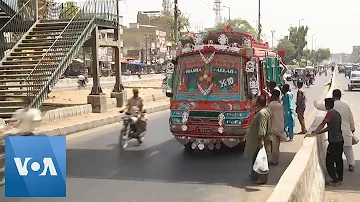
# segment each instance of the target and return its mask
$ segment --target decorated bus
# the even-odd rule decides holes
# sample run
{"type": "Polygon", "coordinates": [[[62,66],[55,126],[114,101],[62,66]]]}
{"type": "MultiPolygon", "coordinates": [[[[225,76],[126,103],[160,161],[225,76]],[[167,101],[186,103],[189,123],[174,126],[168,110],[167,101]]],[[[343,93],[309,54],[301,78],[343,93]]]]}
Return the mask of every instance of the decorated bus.
{"type": "Polygon", "coordinates": [[[229,26],[220,31],[201,34],[196,34],[195,37],[182,40],[178,45],[176,55],[167,67],[167,78],[166,95],[171,98],[171,112],[169,120],[170,131],[178,141],[190,150],[197,149],[202,150],[207,147],[211,150],[219,149],[223,146],[234,147],[244,142],[245,136],[255,112],[256,98],[262,93],[265,88],[267,80],[273,80],[280,84],[280,76],[279,57],[277,53],[270,49],[268,43],[256,42],[251,34],[236,32],[229,26]]]}

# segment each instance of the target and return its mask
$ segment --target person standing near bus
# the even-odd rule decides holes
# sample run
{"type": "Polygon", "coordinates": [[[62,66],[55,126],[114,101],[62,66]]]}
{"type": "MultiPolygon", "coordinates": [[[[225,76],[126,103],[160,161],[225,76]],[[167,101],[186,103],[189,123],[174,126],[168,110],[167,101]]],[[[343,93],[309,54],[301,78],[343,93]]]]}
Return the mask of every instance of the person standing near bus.
{"type": "Polygon", "coordinates": [[[282,99],[284,111],[284,129],[287,134],[288,134],[288,138],[287,141],[293,141],[294,135],[294,128],[295,124],[294,119],[294,111],[293,98],[293,94],[290,90],[290,86],[288,84],[284,84],[282,90],[283,95],[282,99]]]}

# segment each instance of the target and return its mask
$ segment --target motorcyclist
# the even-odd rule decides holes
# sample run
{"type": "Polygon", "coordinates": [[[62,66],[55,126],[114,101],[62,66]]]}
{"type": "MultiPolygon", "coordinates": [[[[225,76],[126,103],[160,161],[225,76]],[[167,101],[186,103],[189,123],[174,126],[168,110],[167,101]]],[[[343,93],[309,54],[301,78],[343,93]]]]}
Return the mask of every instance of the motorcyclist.
{"type": "Polygon", "coordinates": [[[310,82],[308,83],[312,84],[312,75],[309,70],[308,72],[307,70],[306,74],[306,78],[307,82],[310,82]]]}
{"type": "Polygon", "coordinates": [[[84,87],[86,84],[86,80],[87,80],[85,76],[81,74],[79,75],[78,76],[78,81],[81,87],[82,85],[84,87]]]}
{"type": "MultiPolygon", "coordinates": [[[[133,95],[128,101],[126,108],[127,113],[133,115],[138,118],[134,129],[135,129],[138,134],[135,135],[139,135],[142,133],[146,131],[147,120],[145,114],[144,106],[143,104],[143,100],[139,95],[139,90],[136,88],[134,88],[133,91],[133,95]]],[[[140,145],[142,142],[140,138],[137,138],[137,139],[140,145]]]]}
{"type": "Polygon", "coordinates": [[[297,71],[296,70],[293,76],[293,80],[292,78],[293,82],[293,83],[295,86],[298,80],[299,82],[300,77],[299,79],[299,75],[297,71]]]}

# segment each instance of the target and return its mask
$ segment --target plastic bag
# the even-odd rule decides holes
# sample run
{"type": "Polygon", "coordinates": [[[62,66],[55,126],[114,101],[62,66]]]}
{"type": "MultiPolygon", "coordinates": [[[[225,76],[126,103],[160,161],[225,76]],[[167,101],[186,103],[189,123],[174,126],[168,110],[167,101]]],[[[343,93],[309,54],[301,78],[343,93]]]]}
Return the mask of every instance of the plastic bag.
{"type": "Polygon", "coordinates": [[[352,141],[352,145],[356,145],[359,141],[359,138],[354,134],[353,133],[352,141]]]}
{"type": "Polygon", "coordinates": [[[256,173],[261,174],[267,174],[269,171],[267,156],[266,152],[265,147],[262,147],[259,151],[256,158],[254,165],[253,164],[253,169],[256,173]]]}

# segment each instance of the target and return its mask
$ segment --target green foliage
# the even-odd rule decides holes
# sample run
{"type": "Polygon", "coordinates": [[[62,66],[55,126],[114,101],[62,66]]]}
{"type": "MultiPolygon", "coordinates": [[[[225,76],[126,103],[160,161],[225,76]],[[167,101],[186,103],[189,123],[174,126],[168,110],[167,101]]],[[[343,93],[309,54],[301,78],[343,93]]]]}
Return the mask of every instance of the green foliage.
{"type": "Polygon", "coordinates": [[[315,55],[314,53],[316,61],[320,62],[324,60],[329,59],[331,55],[330,49],[326,48],[328,49],[318,49],[315,53],[315,55]]]}
{"type": "Polygon", "coordinates": [[[79,7],[78,8],[75,2],[66,2],[60,13],[60,18],[63,19],[71,19],[73,17],[78,13],[79,7]]]}
{"type": "MultiPolygon", "coordinates": [[[[171,30],[174,30],[175,28],[174,13],[172,12],[167,11],[163,11],[161,16],[159,17],[164,20],[165,23],[169,26],[171,30]]],[[[183,30],[188,30],[188,29],[190,26],[189,18],[186,17],[184,13],[179,12],[178,23],[178,29],[179,33],[183,30]]],[[[174,38],[173,39],[174,41],[174,38]]]]}
{"type": "Polygon", "coordinates": [[[304,49],[307,44],[306,37],[309,29],[308,26],[301,26],[299,27],[290,27],[289,32],[289,40],[293,43],[295,47],[295,51],[296,51],[293,57],[293,59],[297,59],[299,61],[302,56],[304,56],[304,49]]]}
{"type": "Polygon", "coordinates": [[[248,33],[255,37],[257,36],[257,31],[252,27],[248,21],[240,18],[236,18],[234,19],[228,20],[224,22],[218,24],[212,29],[209,31],[219,31],[229,25],[235,30],[233,31],[248,33]]]}
{"type": "Polygon", "coordinates": [[[295,45],[290,41],[287,39],[285,38],[280,40],[278,46],[276,48],[277,51],[281,51],[281,50],[285,51],[285,55],[283,59],[284,60],[286,64],[292,64],[292,62],[294,55],[296,51],[295,49],[295,45]]]}

